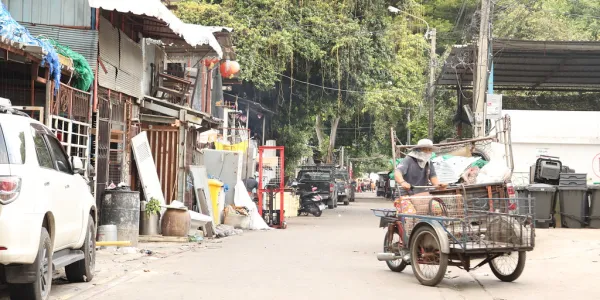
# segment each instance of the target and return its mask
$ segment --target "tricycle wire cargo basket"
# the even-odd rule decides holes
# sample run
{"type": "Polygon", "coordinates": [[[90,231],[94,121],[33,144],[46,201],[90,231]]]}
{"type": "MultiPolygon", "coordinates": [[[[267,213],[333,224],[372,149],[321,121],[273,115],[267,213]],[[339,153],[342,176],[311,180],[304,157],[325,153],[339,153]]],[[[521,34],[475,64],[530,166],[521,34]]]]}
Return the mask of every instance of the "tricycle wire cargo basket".
{"type": "Polygon", "coordinates": [[[381,219],[380,226],[388,229],[384,243],[384,253],[379,254],[378,258],[387,262],[401,260],[404,265],[411,264],[416,277],[424,285],[435,285],[441,281],[447,265],[457,266],[468,271],[489,263],[495,275],[503,281],[513,281],[521,274],[525,260],[525,251],[532,251],[535,243],[535,232],[533,224],[534,212],[534,198],[479,198],[465,199],[460,195],[444,195],[442,196],[412,196],[402,197],[394,202],[395,209],[372,209],[373,213],[381,219]],[[483,258],[483,262],[474,267],[470,267],[470,259],[483,258]],[[507,260],[514,265],[500,268],[495,264],[507,260]],[[437,265],[438,271],[428,275],[423,271],[437,265]],[[500,269],[507,273],[503,275],[500,269]]]}

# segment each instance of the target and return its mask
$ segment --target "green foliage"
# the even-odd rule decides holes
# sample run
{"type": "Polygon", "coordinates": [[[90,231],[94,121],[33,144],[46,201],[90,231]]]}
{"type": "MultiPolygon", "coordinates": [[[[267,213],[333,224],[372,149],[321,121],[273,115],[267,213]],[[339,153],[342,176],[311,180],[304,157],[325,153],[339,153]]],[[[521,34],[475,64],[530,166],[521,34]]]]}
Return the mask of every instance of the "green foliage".
{"type": "Polygon", "coordinates": [[[312,134],[303,130],[299,130],[290,125],[284,124],[278,132],[277,140],[279,144],[286,145],[285,151],[286,165],[286,175],[294,175],[297,166],[299,161],[302,157],[311,156],[312,154],[312,149],[307,145],[312,134]]]}
{"type": "Polygon", "coordinates": [[[161,209],[159,200],[153,197],[152,197],[150,201],[148,201],[145,207],[146,214],[149,215],[157,214],[159,213],[161,209]]]}
{"type": "MultiPolygon", "coordinates": [[[[251,83],[256,89],[267,92],[265,98],[256,101],[271,101],[278,112],[275,122],[274,135],[287,140],[286,134],[304,135],[313,138],[313,144],[324,156],[332,150],[328,145],[330,139],[335,139],[335,145],[349,145],[355,143],[356,139],[339,140],[330,135],[333,120],[340,117],[339,127],[353,126],[354,121],[367,115],[378,116],[372,120],[375,141],[389,141],[389,126],[395,126],[402,117],[406,107],[420,102],[423,96],[427,58],[427,44],[421,33],[413,33],[405,18],[395,16],[387,11],[388,1],[379,0],[329,1],[307,0],[302,1],[282,0],[225,0],[218,4],[200,1],[182,2],[176,12],[184,22],[233,27],[236,52],[242,71],[242,78],[251,83]],[[321,145],[316,144],[315,118],[319,114],[323,120],[324,136],[321,145]]],[[[285,143],[286,147],[300,147],[299,149],[290,149],[290,153],[304,153],[305,149],[294,144],[285,143]]],[[[377,147],[372,139],[358,144],[368,144],[369,150],[377,147]]],[[[308,142],[302,138],[303,146],[308,142]]]]}
{"type": "MultiPolygon", "coordinates": [[[[373,0],[232,0],[213,1],[190,0],[181,2],[175,13],[185,22],[205,25],[232,27],[237,59],[241,66],[241,76],[245,83],[237,92],[269,107],[276,112],[269,135],[277,139],[279,144],[286,146],[287,168],[290,173],[296,161],[316,150],[323,158],[331,154],[330,139],[336,147],[345,146],[349,156],[356,158],[391,154],[390,127],[394,127],[400,136],[405,136],[408,129],[412,131],[412,143],[427,136],[428,104],[424,99],[429,67],[429,41],[424,39],[425,23],[403,13],[393,14],[387,10],[388,5],[393,5],[414,16],[424,18],[437,32],[438,55],[447,50],[451,44],[470,42],[479,29],[478,10],[481,0],[403,0],[395,1],[373,0]],[[317,116],[322,120],[323,136],[319,142],[315,128],[317,116]],[[331,135],[335,122],[339,118],[337,137],[331,135]],[[411,110],[412,122],[407,122],[407,110],[411,110]]],[[[593,0],[496,0],[493,6],[493,36],[521,39],[598,40],[600,25],[600,16],[600,2],[593,0]]],[[[439,88],[436,93],[434,142],[455,136],[456,91],[439,88]]],[[[389,164],[388,159],[355,162],[355,172],[385,170],[389,164]]]]}
{"type": "Polygon", "coordinates": [[[506,38],[542,40],[598,40],[600,31],[600,21],[597,17],[600,13],[600,2],[592,0],[573,1],[569,0],[525,0],[521,1],[509,0],[501,0],[497,2],[495,15],[494,36],[506,38]]]}

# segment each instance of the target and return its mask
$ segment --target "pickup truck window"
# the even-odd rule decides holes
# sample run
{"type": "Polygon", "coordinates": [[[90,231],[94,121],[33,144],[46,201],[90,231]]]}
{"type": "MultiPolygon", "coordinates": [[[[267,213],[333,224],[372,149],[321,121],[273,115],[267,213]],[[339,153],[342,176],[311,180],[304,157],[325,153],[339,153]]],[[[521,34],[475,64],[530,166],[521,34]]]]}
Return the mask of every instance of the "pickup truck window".
{"type": "Polygon", "coordinates": [[[57,139],[52,136],[47,135],[47,139],[55,160],[57,169],[62,172],[69,174],[73,174],[68,158],[64,151],[63,147],[57,139]]]}
{"type": "Polygon", "coordinates": [[[9,162],[8,155],[8,151],[5,142],[2,130],[2,128],[0,125],[0,164],[8,164],[9,162]]]}
{"type": "Polygon", "coordinates": [[[301,181],[329,181],[331,177],[330,173],[326,172],[299,172],[298,176],[298,180],[301,181]]]}
{"type": "Polygon", "coordinates": [[[335,179],[340,180],[347,180],[348,175],[347,177],[344,173],[337,173],[334,175],[335,179]]]}
{"type": "Polygon", "coordinates": [[[6,123],[5,126],[1,128],[1,134],[2,142],[0,152],[0,163],[21,164],[25,163],[26,154],[25,133],[16,127],[6,126],[6,123]]]}
{"type": "Polygon", "coordinates": [[[39,165],[44,168],[54,169],[52,159],[48,147],[45,142],[43,137],[43,133],[37,130],[36,127],[32,126],[32,132],[34,143],[39,165]]]}

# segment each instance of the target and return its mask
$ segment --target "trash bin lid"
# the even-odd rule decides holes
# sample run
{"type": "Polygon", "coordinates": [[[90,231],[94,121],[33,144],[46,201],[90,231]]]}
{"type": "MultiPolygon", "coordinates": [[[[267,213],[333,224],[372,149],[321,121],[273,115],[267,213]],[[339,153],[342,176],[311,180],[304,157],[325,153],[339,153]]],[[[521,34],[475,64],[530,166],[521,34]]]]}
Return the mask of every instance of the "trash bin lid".
{"type": "Polygon", "coordinates": [[[224,185],[223,184],[221,181],[214,179],[209,179],[208,182],[209,186],[216,186],[220,187],[224,185]]]}
{"type": "Polygon", "coordinates": [[[513,188],[517,191],[522,191],[527,190],[527,186],[516,186],[513,188]]]}
{"type": "Polygon", "coordinates": [[[547,192],[554,192],[556,191],[556,187],[552,185],[539,183],[537,184],[532,184],[526,187],[528,191],[547,192]]]}
{"type": "Polygon", "coordinates": [[[589,188],[586,186],[558,186],[558,190],[561,191],[585,191],[589,188]]]}

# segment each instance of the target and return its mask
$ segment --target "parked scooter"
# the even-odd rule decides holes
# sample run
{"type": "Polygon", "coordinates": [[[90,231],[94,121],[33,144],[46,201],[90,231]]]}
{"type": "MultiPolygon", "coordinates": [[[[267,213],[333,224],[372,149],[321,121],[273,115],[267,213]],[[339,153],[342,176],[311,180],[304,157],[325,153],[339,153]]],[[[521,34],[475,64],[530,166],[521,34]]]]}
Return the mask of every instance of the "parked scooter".
{"type": "MultiPolygon", "coordinates": [[[[298,210],[298,216],[303,215],[307,216],[311,214],[316,217],[320,217],[322,214],[322,212],[326,207],[321,196],[320,197],[319,192],[316,187],[311,187],[310,191],[297,191],[300,197],[300,206],[298,210]]],[[[296,188],[298,185],[296,182],[292,183],[292,187],[296,188]]]]}

